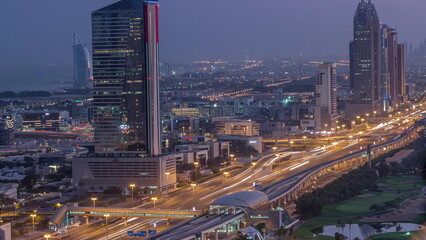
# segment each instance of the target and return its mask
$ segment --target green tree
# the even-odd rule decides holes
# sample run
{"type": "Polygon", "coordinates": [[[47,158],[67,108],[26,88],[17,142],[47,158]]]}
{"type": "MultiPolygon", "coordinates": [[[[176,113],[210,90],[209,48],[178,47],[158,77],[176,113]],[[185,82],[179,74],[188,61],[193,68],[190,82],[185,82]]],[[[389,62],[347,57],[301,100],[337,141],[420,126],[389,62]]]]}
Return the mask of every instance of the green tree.
{"type": "Polygon", "coordinates": [[[335,240],[345,240],[348,238],[346,236],[340,233],[336,232],[335,235],[335,240]]]}

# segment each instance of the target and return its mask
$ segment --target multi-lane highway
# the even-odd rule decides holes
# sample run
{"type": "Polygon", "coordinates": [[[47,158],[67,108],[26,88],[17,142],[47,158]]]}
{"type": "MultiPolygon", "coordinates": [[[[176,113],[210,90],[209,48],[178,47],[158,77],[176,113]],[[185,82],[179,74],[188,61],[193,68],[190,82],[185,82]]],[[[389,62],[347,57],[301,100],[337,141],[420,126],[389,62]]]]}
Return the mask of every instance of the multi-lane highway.
{"type": "MultiPolygon", "coordinates": [[[[223,195],[242,190],[253,190],[253,182],[264,185],[279,186],[283,186],[279,184],[272,184],[283,179],[289,180],[286,185],[290,186],[290,180],[296,180],[295,176],[299,176],[310,169],[333,160],[347,155],[359,151],[362,146],[365,150],[366,144],[379,144],[387,139],[378,138],[377,136],[396,135],[401,133],[413,123],[404,119],[390,119],[361,132],[357,131],[338,141],[328,146],[314,149],[304,153],[294,152],[279,153],[280,157],[273,153],[266,155],[261,158],[252,166],[246,169],[242,169],[231,171],[231,175],[227,177],[224,176],[215,178],[203,183],[199,184],[195,188],[183,189],[158,200],[156,204],[156,208],[171,209],[201,209],[213,200],[223,195]],[[292,155],[291,159],[281,163],[271,171],[272,166],[279,158],[284,158],[289,155],[292,155]],[[364,138],[367,136],[376,136],[373,138],[364,138]],[[360,138],[365,140],[360,142],[360,138]]],[[[126,235],[127,231],[137,231],[151,229],[155,228],[159,231],[166,228],[166,222],[159,219],[135,219],[129,219],[126,227],[122,219],[110,219],[108,226],[108,232],[103,220],[88,226],[81,226],[63,235],[64,239],[119,239],[126,235]]],[[[409,114],[409,116],[417,116],[421,114],[422,110],[417,110],[409,114]]],[[[169,223],[173,225],[179,222],[178,220],[173,220],[169,223]]],[[[144,208],[153,206],[150,204],[144,208]]]]}

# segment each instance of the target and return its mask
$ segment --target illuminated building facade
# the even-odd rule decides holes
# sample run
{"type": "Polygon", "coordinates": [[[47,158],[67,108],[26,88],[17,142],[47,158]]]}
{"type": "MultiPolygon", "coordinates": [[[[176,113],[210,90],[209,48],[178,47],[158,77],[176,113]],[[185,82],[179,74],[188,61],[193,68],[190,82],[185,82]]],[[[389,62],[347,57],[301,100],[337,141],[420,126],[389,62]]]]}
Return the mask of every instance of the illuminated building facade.
{"type": "Polygon", "coordinates": [[[100,9],[92,13],[93,64],[94,88],[94,100],[95,152],[99,155],[110,156],[120,154],[120,156],[155,156],[161,154],[160,141],[160,129],[158,65],[158,45],[159,41],[158,20],[158,1],[122,0],[100,9]]]}
{"type": "Polygon", "coordinates": [[[350,44],[350,83],[354,96],[354,104],[367,105],[365,111],[370,111],[379,107],[380,99],[381,67],[381,30],[379,18],[374,5],[370,0],[366,2],[362,0],[357,9],[353,21],[353,33],[354,39],[350,44]]]}
{"type": "Polygon", "coordinates": [[[131,185],[141,189],[148,188],[162,194],[176,187],[176,156],[172,154],[161,154],[160,136],[160,129],[158,51],[159,38],[158,23],[158,1],[122,0],[92,13],[93,62],[94,76],[93,99],[95,136],[95,154],[77,158],[73,160],[73,184],[93,188],[102,188],[115,186],[129,190],[131,185]]]}

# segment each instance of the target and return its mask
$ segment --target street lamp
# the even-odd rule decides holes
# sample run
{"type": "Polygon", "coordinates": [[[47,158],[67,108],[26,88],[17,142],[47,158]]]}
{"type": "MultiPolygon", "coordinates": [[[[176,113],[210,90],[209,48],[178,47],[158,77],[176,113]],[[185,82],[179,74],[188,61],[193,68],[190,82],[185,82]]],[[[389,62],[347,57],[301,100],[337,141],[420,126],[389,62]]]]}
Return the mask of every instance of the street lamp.
{"type": "Polygon", "coordinates": [[[32,218],[33,232],[35,231],[35,220],[36,214],[32,214],[30,215],[32,218]]]}
{"type": "Polygon", "coordinates": [[[129,186],[131,187],[132,199],[133,202],[134,193],[134,190],[135,184],[130,184],[129,186]]]}
{"type": "Polygon", "coordinates": [[[193,192],[194,195],[196,184],[197,183],[192,183],[189,185],[191,185],[193,192]]]}
{"type": "Polygon", "coordinates": [[[52,236],[49,234],[44,234],[44,238],[46,238],[46,240],[50,240],[48,239],[52,236]]]}
{"type": "Polygon", "coordinates": [[[151,200],[153,200],[154,204],[154,210],[156,207],[155,208],[156,205],[156,200],[159,198],[155,197],[152,197],[151,200]]]}
{"type": "Polygon", "coordinates": [[[166,172],[165,174],[166,176],[167,181],[170,174],[170,172],[166,172]]]}
{"type": "Polygon", "coordinates": [[[195,168],[195,179],[197,182],[198,172],[198,168],[199,162],[194,162],[195,168]]]}
{"type": "Polygon", "coordinates": [[[232,163],[234,160],[235,155],[234,154],[230,154],[231,160],[232,163]]]}
{"type": "Polygon", "coordinates": [[[107,236],[107,240],[109,239],[109,232],[108,229],[109,231],[108,226],[108,217],[111,215],[107,214],[104,214],[105,219],[106,223],[107,236]]]}
{"type": "Polygon", "coordinates": [[[231,173],[228,172],[224,172],[225,177],[226,177],[231,173]]]}
{"type": "Polygon", "coordinates": [[[276,153],[277,149],[277,147],[275,146],[271,148],[275,151],[273,152],[276,153]]]}
{"type": "Polygon", "coordinates": [[[106,221],[106,225],[108,225],[108,216],[109,218],[110,214],[104,214],[105,219],[106,221]]]}
{"type": "Polygon", "coordinates": [[[97,206],[96,205],[96,201],[97,199],[98,198],[94,197],[90,199],[93,201],[93,207],[97,206]]]}

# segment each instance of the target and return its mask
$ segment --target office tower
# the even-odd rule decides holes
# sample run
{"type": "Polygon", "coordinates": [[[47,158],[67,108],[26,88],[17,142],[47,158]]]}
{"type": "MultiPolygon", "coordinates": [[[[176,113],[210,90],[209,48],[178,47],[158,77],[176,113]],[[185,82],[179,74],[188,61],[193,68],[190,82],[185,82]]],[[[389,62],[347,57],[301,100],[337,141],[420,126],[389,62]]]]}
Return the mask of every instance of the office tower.
{"type": "Polygon", "coordinates": [[[74,35],[73,53],[74,61],[74,88],[84,88],[91,87],[93,75],[92,74],[92,63],[91,59],[90,54],[86,45],[82,43],[81,39],[80,39],[75,32],[74,35]]]}
{"type": "Polygon", "coordinates": [[[324,63],[319,65],[318,66],[318,75],[315,90],[315,110],[314,110],[316,130],[329,130],[335,126],[335,122],[337,119],[337,103],[336,94],[337,80],[336,63],[324,63]]]}
{"type": "Polygon", "coordinates": [[[390,85],[389,64],[389,56],[388,37],[389,29],[387,25],[386,24],[382,24],[381,31],[381,45],[382,49],[381,54],[381,72],[382,70],[381,79],[381,101],[383,105],[382,107],[382,111],[388,111],[388,109],[390,105],[390,85]]]}
{"type": "Polygon", "coordinates": [[[397,44],[397,63],[396,61],[397,69],[397,76],[398,76],[396,80],[396,95],[395,95],[397,102],[403,102],[407,100],[406,97],[406,83],[405,62],[405,45],[403,44],[397,44]]]}
{"type": "Polygon", "coordinates": [[[176,154],[161,154],[160,143],[160,135],[158,51],[159,38],[158,19],[158,1],[128,0],[122,0],[92,13],[93,68],[94,72],[93,103],[95,135],[95,154],[73,159],[73,185],[79,187],[105,189],[112,186],[123,188],[130,192],[130,186],[134,186],[138,189],[148,188],[158,193],[166,192],[176,187],[176,154]]]}
{"type": "Polygon", "coordinates": [[[380,24],[378,15],[374,5],[370,0],[366,2],[362,0],[359,4],[353,20],[353,31],[354,39],[350,44],[350,84],[354,94],[354,103],[358,105],[358,112],[370,112],[378,108],[380,101],[381,64],[381,49],[380,24]]]}
{"type": "Polygon", "coordinates": [[[398,44],[398,35],[395,29],[386,26],[382,28],[382,36],[383,42],[382,49],[386,49],[386,53],[382,52],[383,56],[382,57],[382,77],[388,76],[389,90],[388,98],[391,105],[395,105],[405,100],[405,48],[404,44],[398,44]]]}
{"type": "Polygon", "coordinates": [[[93,61],[94,87],[93,91],[94,95],[93,104],[94,108],[95,148],[96,153],[108,155],[115,154],[134,156],[155,156],[161,153],[160,142],[160,116],[159,112],[158,47],[159,40],[158,25],[158,1],[129,0],[122,0],[92,13],[93,61]]]}
{"type": "Polygon", "coordinates": [[[390,99],[393,105],[395,101],[395,97],[397,96],[397,80],[398,76],[397,69],[397,46],[398,42],[397,38],[398,36],[394,29],[390,28],[388,28],[388,70],[390,81],[389,79],[390,87],[390,99]]]}

